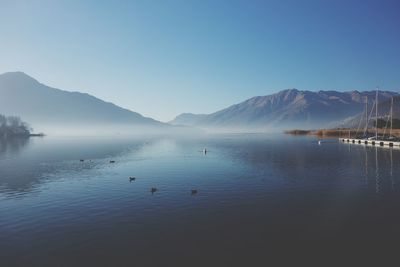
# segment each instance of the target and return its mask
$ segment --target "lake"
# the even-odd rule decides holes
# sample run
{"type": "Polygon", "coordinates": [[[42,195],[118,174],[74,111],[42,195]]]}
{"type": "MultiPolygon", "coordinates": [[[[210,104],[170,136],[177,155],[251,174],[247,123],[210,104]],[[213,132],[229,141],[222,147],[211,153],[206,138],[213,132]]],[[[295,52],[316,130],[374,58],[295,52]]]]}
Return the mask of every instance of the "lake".
{"type": "Polygon", "coordinates": [[[4,140],[0,142],[0,266],[266,266],[272,262],[293,263],[309,260],[323,263],[377,259],[381,264],[395,255],[400,238],[400,150],[396,149],[342,143],[335,139],[326,139],[320,146],[314,137],[295,137],[277,134],[223,134],[192,137],[56,137],[4,140]]]}

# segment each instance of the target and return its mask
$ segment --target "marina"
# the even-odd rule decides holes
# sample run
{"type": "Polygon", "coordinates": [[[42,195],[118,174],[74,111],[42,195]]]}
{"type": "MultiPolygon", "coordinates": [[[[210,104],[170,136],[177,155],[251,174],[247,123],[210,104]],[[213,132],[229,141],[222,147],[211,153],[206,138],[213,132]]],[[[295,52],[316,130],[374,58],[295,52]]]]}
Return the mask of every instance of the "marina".
{"type": "Polygon", "coordinates": [[[356,144],[360,144],[378,146],[383,146],[396,147],[400,147],[400,142],[398,141],[379,140],[362,139],[352,138],[340,138],[341,141],[344,142],[356,144]]]}
{"type": "Polygon", "coordinates": [[[366,103],[364,112],[365,116],[365,125],[364,132],[361,138],[358,138],[358,133],[364,116],[362,116],[355,134],[355,138],[351,138],[351,130],[349,130],[349,134],[347,138],[340,137],[339,139],[343,142],[376,146],[400,147],[400,138],[393,136],[393,96],[391,102],[390,113],[385,121],[385,125],[384,130],[382,135],[378,135],[378,121],[379,117],[378,114],[378,98],[379,90],[377,87],[376,93],[376,97],[372,108],[368,117],[368,99],[364,102],[366,103]],[[375,132],[374,136],[368,136],[368,128],[372,113],[375,109],[375,132]],[[390,125],[390,128],[387,126],[390,125]]]}

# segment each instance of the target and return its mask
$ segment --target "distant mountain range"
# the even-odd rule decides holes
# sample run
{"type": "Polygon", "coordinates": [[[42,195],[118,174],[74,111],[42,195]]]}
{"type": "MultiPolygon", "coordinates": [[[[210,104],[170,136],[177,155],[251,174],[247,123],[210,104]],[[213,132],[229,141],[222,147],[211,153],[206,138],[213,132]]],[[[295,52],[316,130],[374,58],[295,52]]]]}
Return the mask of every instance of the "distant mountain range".
{"type": "MultiPolygon", "coordinates": [[[[369,106],[375,100],[375,91],[368,91],[364,92],[354,91],[345,92],[329,91],[320,91],[316,92],[308,91],[302,91],[295,89],[287,89],[271,95],[254,97],[247,100],[211,114],[201,114],[199,115],[187,113],[179,115],[169,123],[177,125],[186,125],[209,128],[243,129],[241,130],[252,129],[265,130],[269,129],[300,128],[305,129],[331,127],[338,125],[345,120],[362,112],[365,106],[366,97],[368,97],[369,106]]],[[[388,100],[393,96],[399,96],[397,92],[379,91],[379,100],[384,102],[388,100]]]]}
{"type": "MultiPolygon", "coordinates": [[[[105,125],[107,130],[119,132],[118,126],[127,132],[133,131],[132,127],[138,130],[143,127],[147,128],[188,130],[188,125],[198,128],[230,130],[237,131],[254,131],[291,129],[295,128],[308,129],[322,128],[353,124],[358,123],[365,106],[366,97],[368,97],[368,105],[371,106],[375,98],[375,91],[360,92],[356,91],[343,92],[331,91],[302,91],[295,89],[287,89],[271,95],[254,97],[247,100],[211,114],[195,114],[185,113],[178,116],[168,124],[145,117],[136,112],[131,111],[84,93],[65,91],[49,87],[22,72],[8,72],[0,75],[0,114],[19,116],[39,131],[47,132],[50,127],[79,130],[88,129],[103,131],[105,125]]],[[[400,100],[400,96],[397,92],[379,91],[379,99],[382,104],[380,111],[386,115],[388,108],[388,102],[393,96],[400,100]]],[[[399,108],[396,99],[395,112],[399,108]]]]}
{"type": "Polygon", "coordinates": [[[106,102],[88,94],[77,92],[70,92],[48,87],[22,72],[8,72],[0,75],[0,114],[13,115],[19,116],[36,128],[43,125],[60,126],[66,127],[71,126],[85,126],[89,128],[100,125],[119,125],[142,126],[171,127],[169,125],[150,118],[144,117],[138,113],[125,109],[111,103],[106,102]]]}

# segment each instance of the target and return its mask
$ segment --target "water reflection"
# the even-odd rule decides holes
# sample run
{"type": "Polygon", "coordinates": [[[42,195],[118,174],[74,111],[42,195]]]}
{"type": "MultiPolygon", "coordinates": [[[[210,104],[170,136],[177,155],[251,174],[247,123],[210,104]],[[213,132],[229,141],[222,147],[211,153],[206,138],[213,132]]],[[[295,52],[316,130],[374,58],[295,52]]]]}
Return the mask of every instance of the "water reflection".
{"type": "Polygon", "coordinates": [[[395,184],[395,182],[393,176],[393,149],[390,149],[390,174],[391,186],[392,190],[394,190],[395,184]]]}
{"type": "MultiPolygon", "coordinates": [[[[285,136],[244,135],[240,136],[209,136],[202,138],[184,138],[92,139],[35,139],[12,157],[0,159],[0,257],[4,266],[18,259],[22,266],[56,266],[60,262],[76,267],[75,259],[88,261],[86,265],[125,265],[133,259],[138,266],[144,266],[149,259],[155,259],[154,266],[165,266],[164,257],[179,259],[186,255],[183,266],[193,259],[219,259],[221,248],[231,254],[222,256],[220,266],[233,266],[223,260],[227,258],[246,260],[255,256],[261,262],[265,261],[265,252],[281,244],[286,256],[314,239],[318,247],[322,244],[346,244],[350,240],[356,241],[352,247],[392,239],[398,240],[400,199],[398,177],[400,151],[371,146],[342,144],[336,140],[328,140],[320,145],[313,137],[289,138],[285,136]],[[121,264],[105,261],[119,259],[121,264]],[[209,152],[206,156],[201,152],[205,147],[209,152]],[[54,257],[49,256],[49,247],[53,250],[54,257]],[[129,177],[138,177],[131,184],[129,177]],[[288,251],[288,244],[296,244],[288,251]],[[21,253],[25,257],[15,257],[21,253]]],[[[211,265],[203,262],[200,266],[211,265]]],[[[239,266],[247,266],[245,261],[239,266]]]]}
{"type": "MultiPolygon", "coordinates": [[[[100,139],[53,139],[49,138],[29,140],[12,140],[6,143],[1,142],[0,163],[0,192],[16,193],[27,192],[39,187],[41,183],[78,175],[91,177],[95,175],[86,171],[95,170],[99,171],[98,177],[104,176],[104,171],[110,168],[109,160],[118,158],[112,168],[118,173],[121,164],[128,163],[133,167],[146,158],[152,166],[141,171],[151,176],[155,171],[154,166],[193,179],[197,169],[201,171],[210,170],[209,176],[228,176],[231,170],[223,169],[223,165],[233,166],[238,169],[235,176],[241,179],[246,178],[248,182],[269,181],[271,188],[278,186],[285,187],[289,186],[294,190],[310,190],[317,187],[330,187],[334,190],[347,190],[365,187],[372,189],[378,194],[396,190],[394,163],[399,157],[399,151],[392,148],[375,147],[355,144],[344,144],[331,139],[320,145],[313,138],[293,138],[255,135],[243,136],[217,136],[196,139],[186,138],[174,138],[100,139]],[[202,154],[206,156],[204,147],[213,152],[193,166],[186,164],[189,159],[195,159],[202,154]],[[218,173],[211,172],[210,165],[215,169],[214,165],[221,165],[218,173]],[[362,180],[362,185],[356,182],[362,180]],[[79,161],[85,159],[84,163],[79,161]]],[[[176,177],[165,177],[172,180],[176,177]]]]}
{"type": "MultiPolygon", "coordinates": [[[[46,182],[50,182],[60,179],[66,179],[78,173],[82,177],[88,176],[87,170],[101,169],[104,166],[109,166],[109,160],[120,157],[135,150],[139,145],[143,145],[143,141],[133,140],[119,140],[87,138],[55,138],[48,137],[44,138],[15,138],[4,140],[3,138],[0,143],[1,147],[0,152],[0,193],[13,196],[23,196],[27,194],[41,189],[41,185],[46,182]],[[88,159],[82,162],[81,158],[88,159]]],[[[87,177],[91,178],[92,174],[87,177]]]]}
{"type": "Polygon", "coordinates": [[[365,184],[368,185],[368,179],[369,181],[368,174],[368,152],[366,146],[364,150],[365,150],[365,184]]]}
{"type": "Polygon", "coordinates": [[[384,147],[372,146],[360,145],[348,144],[348,146],[352,146],[354,155],[357,156],[354,151],[363,147],[364,153],[364,180],[367,187],[370,185],[370,179],[373,179],[374,190],[376,194],[383,194],[396,191],[397,190],[396,186],[395,169],[393,162],[394,162],[394,157],[399,158],[400,150],[392,147],[384,147]],[[373,173],[373,177],[370,176],[370,173],[373,173]]]}
{"type": "Polygon", "coordinates": [[[379,148],[375,147],[375,173],[376,177],[375,181],[376,186],[375,186],[376,188],[376,192],[378,195],[381,191],[380,184],[380,178],[381,180],[379,171],[378,154],[378,149],[379,148]]]}
{"type": "Polygon", "coordinates": [[[30,141],[29,137],[17,137],[13,138],[0,138],[0,159],[5,155],[10,155],[14,154],[19,153],[28,145],[30,141]]]}

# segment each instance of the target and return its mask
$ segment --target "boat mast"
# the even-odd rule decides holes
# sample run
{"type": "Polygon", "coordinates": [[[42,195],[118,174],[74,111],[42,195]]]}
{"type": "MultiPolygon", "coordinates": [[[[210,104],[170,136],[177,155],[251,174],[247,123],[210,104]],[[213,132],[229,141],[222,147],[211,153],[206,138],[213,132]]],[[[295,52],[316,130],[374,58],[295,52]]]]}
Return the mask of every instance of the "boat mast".
{"type": "Polygon", "coordinates": [[[378,138],[378,88],[377,86],[376,93],[376,98],[375,103],[376,101],[376,124],[375,127],[376,125],[375,129],[376,127],[375,132],[376,132],[375,136],[375,140],[379,139],[378,138]]]}
{"type": "Polygon", "coordinates": [[[365,131],[365,135],[368,135],[366,132],[368,128],[368,96],[366,96],[366,104],[365,108],[366,122],[365,131]]]}
{"type": "Polygon", "coordinates": [[[389,139],[392,135],[393,123],[393,96],[391,99],[391,110],[390,114],[391,122],[390,121],[391,126],[390,130],[389,139]]]}

